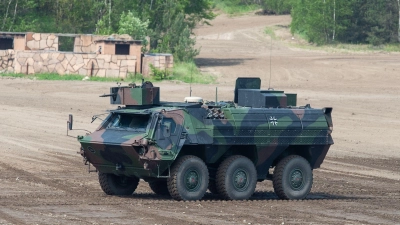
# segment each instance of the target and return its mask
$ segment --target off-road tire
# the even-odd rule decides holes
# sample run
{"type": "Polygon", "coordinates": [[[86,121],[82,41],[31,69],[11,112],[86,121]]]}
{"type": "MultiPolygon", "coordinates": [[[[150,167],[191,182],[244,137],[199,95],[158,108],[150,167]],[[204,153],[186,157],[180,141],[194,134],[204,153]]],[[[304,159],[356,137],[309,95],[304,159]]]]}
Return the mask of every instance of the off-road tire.
{"type": "Polygon", "coordinates": [[[231,156],[223,161],[218,168],[216,176],[216,184],[217,190],[221,197],[228,200],[244,200],[250,198],[254,192],[257,182],[257,172],[254,165],[252,161],[246,157],[239,155],[231,156]]]}
{"type": "Polygon", "coordinates": [[[171,176],[167,180],[167,184],[169,192],[172,198],[176,200],[198,200],[202,198],[206,192],[208,187],[209,177],[208,169],[204,162],[199,158],[195,156],[191,155],[187,155],[180,158],[174,163],[171,169],[171,176]]]}
{"type": "Polygon", "coordinates": [[[112,174],[103,173],[99,172],[98,175],[99,181],[101,188],[106,194],[111,195],[132,195],[134,191],[135,191],[137,187],[139,182],[139,178],[133,177],[119,176],[112,174]]]}
{"type": "Polygon", "coordinates": [[[155,180],[157,181],[152,181],[148,182],[149,184],[149,186],[154,193],[158,195],[169,195],[169,193],[167,185],[167,181],[165,180],[155,180]]]}
{"type": "Polygon", "coordinates": [[[276,166],[274,170],[273,179],[273,184],[274,190],[277,196],[281,199],[304,199],[309,193],[312,187],[313,179],[313,175],[311,167],[308,161],[304,158],[300,156],[296,155],[291,155],[282,159],[276,166]]]}

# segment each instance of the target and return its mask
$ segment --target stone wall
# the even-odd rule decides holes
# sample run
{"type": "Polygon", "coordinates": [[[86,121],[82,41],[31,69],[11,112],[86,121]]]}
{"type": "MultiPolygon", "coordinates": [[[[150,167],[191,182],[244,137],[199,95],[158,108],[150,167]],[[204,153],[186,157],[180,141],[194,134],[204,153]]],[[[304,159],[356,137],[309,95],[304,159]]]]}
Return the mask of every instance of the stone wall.
{"type": "Polygon", "coordinates": [[[25,50],[47,50],[58,51],[58,36],[54,35],[55,34],[43,33],[33,33],[29,32],[27,33],[26,34],[26,45],[25,50]]]}
{"type": "Polygon", "coordinates": [[[14,70],[14,55],[15,51],[13,50],[0,50],[0,72],[13,72],[14,70]]]}
{"type": "Polygon", "coordinates": [[[95,41],[103,39],[105,39],[109,36],[88,35],[80,35],[75,37],[74,46],[74,50],[72,50],[76,53],[94,53],[98,52],[98,47],[95,42],[95,41]]]}
{"type": "Polygon", "coordinates": [[[84,34],[80,35],[75,36],[74,46],[74,50],[73,51],[77,53],[97,53],[99,49],[98,50],[99,45],[95,42],[101,40],[105,40],[111,38],[111,40],[116,39],[125,40],[129,41],[133,40],[131,36],[127,35],[115,35],[117,34],[111,35],[97,35],[84,34]]]}
{"type": "Polygon", "coordinates": [[[14,37],[14,50],[0,50],[0,72],[11,72],[28,74],[43,73],[74,74],[105,77],[126,77],[128,73],[141,73],[145,75],[151,75],[150,64],[161,70],[169,69],[173,67],[173,56],[170,54],[146,54],[143,58],[143,64],[141,53],[141,44],[137,43],[128,35],[99,36],[95,35],[78,35],[75,37],[74,52],[58,52],[59,37],[54,34],[40,33],[9,33],[0,33],[0,36],[9,38],[14,37]],[[130,44],[129,55],[115,55],[115,44],[130,44]],[[104,46],[102,54],[96,54],[100,45],[104,46]],[[105,51],[107,42],[110,42],[110,48],[107,55],[105,51]]]}
{"type": "Polygon", "coordinates": [[[42,73],[57,73],[61,75],[68,74],[76,74],[88,76],[109,77],[117,77],[126,78],[129,73],[134,73],[136,64],[136,56],[122,55],[113,55],[85,54],[65,52],[41,51],[16,51],[15,54],[14,72],[17,73],[29,74],[42,73]]]}
{"type": "Polygon", "coordinates": [[[161,70],[172,69],[173,67],[173,56],[170,54],[145,54],[142,60],[143,60],[142,69],[142,74],[146,76],[149,76],[151,73],[150,64],[151,64],[156,68],[160,69],[161,70]]]}

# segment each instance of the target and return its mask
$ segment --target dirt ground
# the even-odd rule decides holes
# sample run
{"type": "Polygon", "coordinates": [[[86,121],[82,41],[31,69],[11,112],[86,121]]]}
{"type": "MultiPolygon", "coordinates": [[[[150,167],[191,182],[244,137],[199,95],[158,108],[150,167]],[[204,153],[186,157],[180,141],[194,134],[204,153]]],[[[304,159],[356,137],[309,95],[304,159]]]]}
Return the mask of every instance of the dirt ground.
{"type": "MultiPolygon", "coordinates": [[[[332,105],[334,126],[333,138],[335,142],[320,169],[314,171],[314,183],[311,193],[305,201],[284,201],[278,200],[269,181],[258,183],[255,195],[249,201],[223,201],[210,194],[206,195],[204,200],[193,202],[179,202],[153,194],[146,183],[141,181],[135,195],[127,197],[106,196],[101,190],[95,173],[88,174],[80,155],[75,153],[80,149],[76,139],[66,136],[66,121],[69,113],[74,114],[74,128],[93,130],[99,123],[90,124],[91,116],[112,108],[108,99],[97,97],[109,91],[110,83],[71,81],[40,81],[21,79],[0,78],[0,224],[396,224],[400,224],[400,144],[399,140],[400,76],[400,54],[372,52],[340,53],[310,50],[293,47],[297,40],[292,38],[286,26],[291,22],[289,16],[262,16],[247,15],[233,18],[220,16],[212,22],[213,26],[200,26],[196,29],[197,45],[201,47],[201,53],[196,60],[202,71],[216,75],[218,84],[202,85],[192,84],[193,94],[213,101],[217,85],[219,99],[233,100],[234,81],[238,76],[261,77],[263,88],[271,87],[297,93],[299,105],[311,104],[315,109],[332,105]],[[278,37],[273,41],[262,32],[266,26],[274,26],[278,37]]],[[[189,85],[175,82],[160,82],[162,100],[181,101],[189,92],[189,85]]],[[[85,134],[84,130],[75,130],[70,135],[85,134]]]]}

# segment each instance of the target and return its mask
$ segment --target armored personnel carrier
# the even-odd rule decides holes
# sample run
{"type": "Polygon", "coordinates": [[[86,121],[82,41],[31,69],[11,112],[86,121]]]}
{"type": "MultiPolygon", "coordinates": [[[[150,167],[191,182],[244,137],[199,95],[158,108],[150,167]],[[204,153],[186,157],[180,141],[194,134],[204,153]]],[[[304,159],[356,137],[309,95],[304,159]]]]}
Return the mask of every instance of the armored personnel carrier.
{"type": "MultiPolygon", "coordinates": [[[[224,101],[203,103],[201,98],[189,97],[183,102],[163,102],[159,101],[160,89],[145,81],[140,85],[132,84],[128,86],[113,87],[105,97],[110,97],[111,104],[121,105],[116,109],[110,111],[108,116],[94,132],[77,138],[81,145],[80,153],[86,164],[92,164],[96,169],[102,190],[108,195],[132,195],[141,179],[148,182],[151,189],[157,194],[171,195],[175,200],[200,200],[208,189],[213,193],[220,195],[223,199],[240,200],[251,198],[258,181],[272,180],[276,195],[282,199],[303,199],[309,194],[313,181],[313,169],[319,168],[333,142],[331,135],[333,126],[331,116],[332,108],[315,109],[308,106],[296,107],[297,95],[274,90],[260,90],[261,82],[260,78],[237,78],[233,101],[224,101]]],[[[70,114],[69,129],[72,129],[72,118],[70,114]]]]}

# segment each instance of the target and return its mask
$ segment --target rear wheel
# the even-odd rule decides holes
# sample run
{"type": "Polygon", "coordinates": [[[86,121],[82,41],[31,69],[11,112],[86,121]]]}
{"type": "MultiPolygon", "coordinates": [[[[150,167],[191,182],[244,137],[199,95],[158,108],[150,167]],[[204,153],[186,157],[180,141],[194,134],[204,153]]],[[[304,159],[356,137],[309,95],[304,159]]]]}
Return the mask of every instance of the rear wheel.
{"type": "Polygon", "coordinates": [[[228,158],[223,161],[219,167],[217,171],[216,180],[216,185],[218,192],[223,198],[233,200],[241,200],[248,199],[254,192],[256,186],[257,180],[257,173],[253,162],[246,157],[240,155],[236,155],[228,158]]]}
{"type": "Polygon", "coordinates": [[[148,182],[150,187],[155,194],[162,195],[169,195],[169,193],[167,185],[167,181],[165,180],[155,180],[157,181],[152,181],[148,182]]]}
{"type": "Polygon", "coordinates": [[[199,158],[195,156],[190,155],[184,156],[178,159],[172,167],[171,172],[171,176],[167,179],[168,189],[170,194],[174,199],[179,200],[198,200],[202,198],[207,190],[208,186],[209,178],[208,170],[204,162],[199,158]]]}
{"type": "Polygon", "coordinates": [[[313,177],[312,170],[310,165],[306,159],[300,156],[296,155],[292,155],[283,159],[276,165],[273,176],[273,184],[274,190],[280,199],[304,199],[309,193],[312,187],[313,177]]]}
{"type": "Polygon", "coordinates": [[[113,174],[108,174],[99,172],[98,175],[101,188],[106,194],[111,195],[131,195],[135,191],[137,187],[139,182],[139,178],[133,177],[122,176],[118,176],[113,174]]]}

